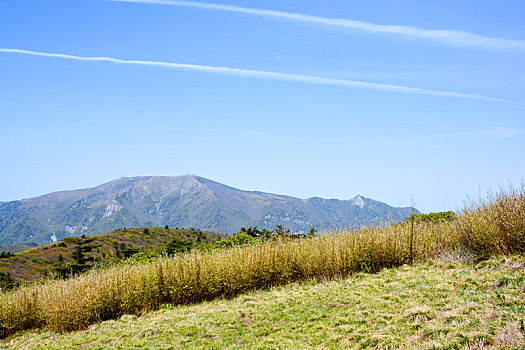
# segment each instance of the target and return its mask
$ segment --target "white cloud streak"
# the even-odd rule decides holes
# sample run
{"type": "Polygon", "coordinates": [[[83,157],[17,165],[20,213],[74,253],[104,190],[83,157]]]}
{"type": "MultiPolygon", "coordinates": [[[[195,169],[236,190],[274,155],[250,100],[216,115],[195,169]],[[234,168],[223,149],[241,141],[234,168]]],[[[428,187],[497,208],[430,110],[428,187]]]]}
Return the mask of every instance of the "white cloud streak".
{"type": "Polygon", "coordinates": [[[525,40],[517,40],[501,38],[489,37],[473,33],[453,30],[437,30],[425,29],[411,26],[395,25],[385,25],[348,19],[329,18],[281,11],[251,8],[213,3],[179,0],[109,0],[107,1],[149,4],[166,5],[199,8],[233,12],[258,16],[270,17],[333,27],[356,29],[369,32],[396,35],[417,39],[437,42],[445,45],[468,48],[473,48],[495,50],[525,50],[525,40]]]}
{"type": "Polygon", "coordinates": [[[67,59],[81,61],[108,62],[118,64],[138,65],[153,66],[185,70],[238,76],[243,77],[271,80],[296,82],[310,84],[336,86],[386,91],[393,92],[455,98],[479,100],[522,105],[523,103],[509,100],[468,93],[445,91],[377,83],[332,78],[267,71],[251,70],[216,66],[189,64],[144,60],[130,60],[108,57],[89,57],[58,53],[50,53],[18,49],[0,48],[0,52],[8,53],[23,54],[46,57],[67,59]]]}

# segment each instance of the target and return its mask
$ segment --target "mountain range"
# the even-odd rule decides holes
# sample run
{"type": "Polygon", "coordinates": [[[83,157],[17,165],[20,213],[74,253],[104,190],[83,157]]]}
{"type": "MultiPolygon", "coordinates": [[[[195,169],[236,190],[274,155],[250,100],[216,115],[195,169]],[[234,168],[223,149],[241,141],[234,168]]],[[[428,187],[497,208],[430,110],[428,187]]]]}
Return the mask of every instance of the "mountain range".
{"type": "Polygon", "coordinates": [[[125,227],[152,226],[163,226],[193,228],[228,234],[238,232],[241,227],[256,226],[271,229],[279,224],[293,232],[306,231],[313,227],[319,229],[334,227],[353,227],[370,224],[400,221],[410,214],[412,208],[399,208],[359,195],[349,200],[327,199],[316,197],[305,199],[254,191],[244,191],[193,175],[171,177],[167,176],[124,177],[92,188],[56,192],[32,198],[0,203],[0,244],[10,244],[23,242],[50,243],[70,236],[93,235],[125,227]]]}

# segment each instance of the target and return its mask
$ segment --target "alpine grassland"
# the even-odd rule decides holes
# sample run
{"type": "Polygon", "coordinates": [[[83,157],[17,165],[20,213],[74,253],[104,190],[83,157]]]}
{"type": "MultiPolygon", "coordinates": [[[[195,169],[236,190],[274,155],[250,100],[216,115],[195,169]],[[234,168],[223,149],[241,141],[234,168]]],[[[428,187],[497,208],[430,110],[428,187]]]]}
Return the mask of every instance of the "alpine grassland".
{"type": "Polygon", "coordinates": [[[94,324],[83,330],[63,333],[44,329],[23,332],[0,341],[0,348],[12,350],[35,349],[247,349],[503,349],[523,349],[524,341],[523,321],[525,310],[525,255],[496,256],[479,262],[452,262],[451,257],[430,259],[425,262],[384,269],[375,274],[357,273],[350,278],[318,283],[314,280],[297,282],[243,293],[232,299],[220,298],[191,305],[164,305],[158,310],[138,315],[124,315],[116,319],[94,324]]]}
{"type": "MultiPolygon", "coordinates": [[[[374,283],[388,283],[382,270],[393,271],[412,262],[417,265],[429,264],[433,261],[450,261],[451,268],[460,263],[479,263],[493,256],[505,257],[525,253],[525,186],[518,189],[503,190],[474,205],[469,205],[452,220],[429,220],[407,221],[383,227],[369,227],[356,230],[335,230],[310,238],[296,239],[286,238],[261,241],[251,244],[207,251],[193,251],[170,257],[162,257],[148,261],[138,261],[111,267],[96,268],[73,278],[62,280],[52,280],[22,286],[15,290],[0,294],[0,337],[4,338],[24,330],[40,329],[46,332],[65,332],[82,330],[102,321],[144,316],[146,312],[216,300],[227,302],[242,293],[263,293],[254,291],[297,283],[344,281],[349,277],[373,275],[374,283]]],[[[390,309],[391,316],[383,320],[385,327],[391,322],[421,323],[434,317],[432,309],[405,310],[403,305],[398,306],[405,314],[396,316],[393,303],[390,309]]],[[[523,297],[523,269],[516,274],[516,289],[512,291],[523,297]]],[[[428,282],[407,279],[405,284],[399,282],[400,294],[404,289],[417,288],[413,283],[428,282]]],[[[523,302],[509,306],[517,309],[516,313],[523,315],[523,302]]],[[[481,343],[488,341],[481,330],[474,338],[481,343]]],[[[449,316],[450,322],[462,317],[452,309],[449,316]]],[[[371,315],[377,313],[379,304],[372,309],[360,311],[371,315]]],[[[372,346],[383,346],[379,334],[372,346]]],[[[477,282],[473,280],[469,288],[474,290],[477,282]]],[[[443,276],[442,284],[452,283],[443,276]]],[[[514,280],[509,279],[501,283],[512,284],[514,280]]],[[[498,300],[505,302],[505,296],[500,295],[498,300]]],[[[445,288],[441,297],[447,298],[445,288]]],[[[334,305],[339,305],[334,295],[334,305]]],[[[352,284],[358,282],[339,282],[352,284]]]]}

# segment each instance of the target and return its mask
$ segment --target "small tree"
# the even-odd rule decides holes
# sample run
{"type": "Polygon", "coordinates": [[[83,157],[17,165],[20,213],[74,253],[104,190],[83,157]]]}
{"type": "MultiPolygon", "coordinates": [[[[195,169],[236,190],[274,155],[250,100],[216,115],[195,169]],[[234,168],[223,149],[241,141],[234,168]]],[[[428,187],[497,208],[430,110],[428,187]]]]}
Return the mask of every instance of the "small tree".
{"type": "Polygon", "coordinates": [[[86,238],[83,236],[73,241],[75,245],[74,251],[71,256],[75,262],[79,265],[86,265],[87,262],[93,261],[93,257],[86,256],[86,252],[87,253],[91,252],[94,248],[101,246],[92,243],[95,239],[94,237],[86,238]]]}
{"type": "Polygon", "coordinates": [[[318,230],[317,230],[313,227],[311,229],[310,227],[309,233],[308,231],[307,237],[315,237],[317,231],[318,233],[318,230]]]}
{"type": "Polygon", "coordinates": [[[135,254],[139,253],[139,249],[133,247],[130,247],[126,248],[121,251],[121,256],[122,254],[123,259],[127,259],[131,257],[135,254]]]}
{"type": "Polygon", "coordinates": [[[262,231],[258,230],[257,226],[253,227],[251,227],[251,226],[247,228],[243,227],[241,228],[239,233],[243,233],[255,238],[257,238],[261,236],[261,232],[262,231]]]}
{"type": "Polygon", "coordinates": [[[280,225],[276,225],[276,229],[274,231],[277,237],[285,237],[289,235],[290,231],[289,229],[287,230],[282,226],[284,225],[278,224],[280,225]]]}
{"type": "Polygon", "coordinates": [[[0,271],[0,291],[4,291],[13,289],[16,285],[16,284],[10,273],[1,273],[0,271]]]}
{"type": "Polygon", "coordinates": [[[93,257],[86,255],[100,245],[94,244],[93,245],[94,237],[87,238],[84,234],[82,237],[75,237],[67,238],[68,243],[74,243],[74,250],[71,255],[74,262],[72,263],[66,263],[61,255],[59,255],[58,260],[54,265],[54,270],[60,278],[65,278],[82,273],[89,269],[91,267],[86,263],[93,261],[93,257]]]}
{"type": "Polygon", "coordinates": [[[272,239],[273,235],[274,235],[274,231],[265,229],[263,229],[260,234],[261,239],[264,240],[268,240],[272,239]]]}
{"type": "Polygon", "coordinates": [[[176,254],[179,253],[189,252],[190,250],[194,248],[194,246],[193,242],[182,240],[175,238],[166,246],[166,253],[171,256],[176,254]]]}
{"type": "Polygon", "coordinates": [[[257,239],[243,232],[240,232],[233,235],[227,237],[215,243],[215,247],[220,248],[226,248],[235,246],[240,245],[252,244],[258,241],[257,240],[257,239]]]}
{"type": "Polygon", "coordinates": [[[113,241],[112,243],[113,247],[115,250],[115,254],[118,259],[119,257],[120,259],[121,255],[119,244],[117,241],[113,241]]]}
{"type": "Polygon", "coordinates": [[[9,258],[13,256],[14,256],[14,254],[10,252],[6,251],[2,251],[0,254],[0,258],[9,258]]]}

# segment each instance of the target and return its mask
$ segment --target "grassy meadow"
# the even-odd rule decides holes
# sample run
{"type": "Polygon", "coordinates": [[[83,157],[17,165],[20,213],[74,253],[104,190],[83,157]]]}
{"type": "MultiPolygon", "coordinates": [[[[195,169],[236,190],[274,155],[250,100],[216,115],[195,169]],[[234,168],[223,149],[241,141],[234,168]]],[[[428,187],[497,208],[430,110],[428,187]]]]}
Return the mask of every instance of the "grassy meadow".
{"type": "Polygon", "coordinates": [[[0,347],[7,349],[127,349],[135,348],[156,349],[356,349],[376,348],[381,349],[523,349],[524,339],[522,321],[525,316],[525,260],[523,256],[514,255],[509,257],[498,257],[476,263],[451,262],[451,256],[445,256],[412,266],[406,265],[383,270],[376,274],[358,273],[347,279],[337,279],[323,283],[312,280],[248,292],[231,299],[222,298],[193,305],[163,305],[159,310],[139,315],[124,315],[117,319],[94,324],[81,331],[58,333],[47,330],[29,331],[0,342],[0,347]]]}
{"type": "MultiPolygon", "coordinates": [[[[487,199],[464,209],[455,220],[444,222],[419,221],[414,223],[407,222],[382,228],[366,228],[356,231],[342,230],[302,240],[284,239],[263,241],[247,246],[240,246],[208,252],[194,251],[174,257],[93,270],[74,278],[30,285],[0,295],[0,337],[4,338],[21,331],[36,329],[54,332],[79,331],[105,320],[133,319],[154,310],[167,310],[165,305],[178,306],[223,299],[222,304],[242,293],[299,282],[339,280],[320,288],[336,288],[337,283],[353,285],[363,279],[374,280],[378,286],[369,288],[385,288],[388,284],[385,275],[411,262],[425,267],[434,259],[448,260],[456,262],[480,261],[494,255],[498,256],[525,253],[525,188],[490,194],[487,199]],[[377,275],[362,275],[381,272],[377,275]]],[[[431,305],[421,304],[424,309],[410,313],[404,305],[412,299],[408,296],[406,300],[397,297],[399,304],[390,304],[390,315],[377,324],[384,328],[397,321],[407,323],[401,327],[436,318],[431,305]]],[[[433,291],[443,299],[457,300],[458,306],[464,307],[452,280],[438,267],[435,279],[430,285],[452,285],[433,291]]],[[[497,336],[497,330],[473,323],[480,331],[475,335],[467,335],[468,342],[491,343],[497,336]]],[[[401,288],[398,292],[420,293],[419,287],[413,283],[428,283],[418,277],[421,273],[416,269],[412,277],[395,283],[401,288]]],[[[475,299],[475,291],[485,285],[483,274],[479,282],[473,280],[470,292],[462,295],[466,302],[483,304],[497,299],[475,299]]],[[[511,294],[522,301],[523,291],[523,270],[518,269],[516,277],[515,287],[511,294]]],[[[435,336],[429,333],[426,337],[441,344],[451,341],[445,333],[435,336]]],[[[516,315],[512,320],[523,315],[523,302],[510,305],[516,315]]],[[[452,307],[450,323],[466,322],[452,307]]],[[[372,317],[378,317],[378,311],[370,305],[360,311],[372,317]]],[[[375,344],[381,344],[384,331],[377,328],[375,344]]],[[[310,329],[303,329],[313,337],[317,333],[310,329]]],[[[506,294],[500,294],[501,303],[507,300],[506,294]]],[[[371,331],[374,325],[370,324],[364,333],[371,331]]],[[[408,267],[403,267],[400,271],[413,271],[408,267]]],[[[367,289],[363,288],[363,298],[367,297],[367,289]]],[[[327,318],[324,325],[335,321],[327,318]]]]}

